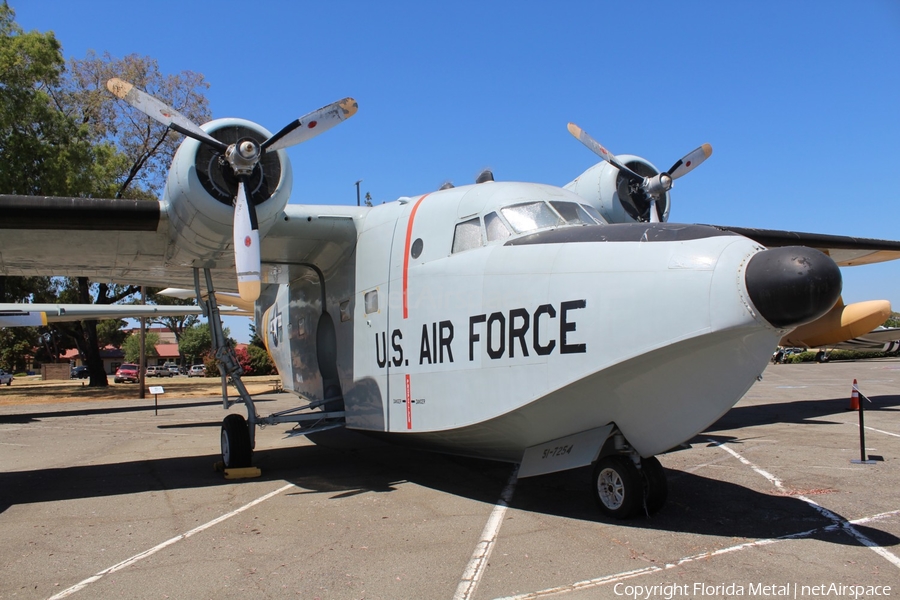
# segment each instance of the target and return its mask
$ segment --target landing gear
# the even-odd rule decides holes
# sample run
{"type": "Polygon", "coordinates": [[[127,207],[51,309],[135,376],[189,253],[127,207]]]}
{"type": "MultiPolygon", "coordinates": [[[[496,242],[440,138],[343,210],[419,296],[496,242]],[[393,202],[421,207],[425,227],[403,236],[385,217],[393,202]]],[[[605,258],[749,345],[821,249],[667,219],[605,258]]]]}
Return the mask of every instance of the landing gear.
{"type": "Polygon", "coordinates": [[[599,508],[605,515],[619,519],[626,519],[643,512],[648,516],[660,510],[665,503],[667,496],[667,484],[662,466],[655,457],[643,458],[639,470],[629,455],[613,454],[602,458],[595,463],[592,480],[593,494],[599,508]]]}
{"type": "Polygon", "coordinates": [[[667,480],[662,466],[656,457],[650,457],[641,459],[641,474],[644,487],[645,509],[648,516],[653,514],[660,510],[665,504],[667,497],[667,480]]]}
{"type": "Polygon", "coordinates": [[[608,516],[620,519],[626,519],[634,515],[640,506],[643,493],[640,475],[636,467],[630,457],[623,455],[611,455],[600,459],[595,465],[593,473],[593,491],[595,499],[601,511],[608,516]]]}
{"type": "Polygon", "coordinates": [[[247,421],[240,414],[230,414],[223,420],[221,432],[221,449],[224,466],[227,469],[251,467],[252,447],[247,421]]]}

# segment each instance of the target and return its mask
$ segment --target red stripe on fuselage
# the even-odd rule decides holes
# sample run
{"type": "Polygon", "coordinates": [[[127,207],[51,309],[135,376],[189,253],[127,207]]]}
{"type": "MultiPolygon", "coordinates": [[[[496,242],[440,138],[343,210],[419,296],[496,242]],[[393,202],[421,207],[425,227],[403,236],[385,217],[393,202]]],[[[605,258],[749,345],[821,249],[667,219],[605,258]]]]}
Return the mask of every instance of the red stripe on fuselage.
{"type": "Polygon", "coordinates": [[[419,198],[413,207],[408,220],[405,241],[405,249],[403,265],[402,297],[403,313],[403,319],[408,319],[408,274],[412,235],[412,231],[415,217],[420,204],[430,194],[425,194],[419,198]]]}

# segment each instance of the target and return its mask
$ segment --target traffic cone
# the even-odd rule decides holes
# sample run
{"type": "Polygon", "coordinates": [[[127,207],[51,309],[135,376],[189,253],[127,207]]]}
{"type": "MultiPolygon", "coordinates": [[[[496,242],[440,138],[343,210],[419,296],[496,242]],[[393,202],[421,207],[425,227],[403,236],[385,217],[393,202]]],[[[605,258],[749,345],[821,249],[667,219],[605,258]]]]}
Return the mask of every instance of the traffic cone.
{"type": "Polygon", "coordinates": [[[850,403],[848,410],[859,410],[859,394],[857,381],[855,378],[853,381],[850,403]]]}

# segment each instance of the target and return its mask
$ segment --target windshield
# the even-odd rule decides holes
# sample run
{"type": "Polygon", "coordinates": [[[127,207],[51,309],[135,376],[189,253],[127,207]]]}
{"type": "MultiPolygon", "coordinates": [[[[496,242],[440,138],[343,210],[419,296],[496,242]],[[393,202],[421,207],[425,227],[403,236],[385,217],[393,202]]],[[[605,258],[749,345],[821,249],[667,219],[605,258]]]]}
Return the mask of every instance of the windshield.
{"type": "Polygon", "coordinates": [[[560,225],[564,223],[557,214],[544,202],[538,201],[514,205],[500,210],[502,214],[510,225],[515,229],[517,233],[521,233],[560,225]]]}

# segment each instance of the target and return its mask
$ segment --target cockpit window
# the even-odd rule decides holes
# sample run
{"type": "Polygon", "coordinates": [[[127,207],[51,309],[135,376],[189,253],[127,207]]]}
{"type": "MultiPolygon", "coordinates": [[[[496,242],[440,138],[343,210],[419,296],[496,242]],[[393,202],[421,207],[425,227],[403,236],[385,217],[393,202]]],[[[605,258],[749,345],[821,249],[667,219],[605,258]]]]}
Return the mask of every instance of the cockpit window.
{"type": "Polygon", "coordinates": [[[521,233],[549,227],[553,227],[562,224],[560,219],[546,203],[542,202],[529,202],[500,209],[502,214],[517,233],[521,233]]]}
{"type": "Polygon", "coordinates": [[[487,237],[487,241],[490,242],[507,238],[512,234],[496,212],[491,212],[484,217],[484,221],[487,237]]]}
{"type": "Polygon", "coordinates": [[[551,205],[565,220],[569,224],[594,224],[594,221],[588,213],[578,204],[573,202],[551,201],[551,205]]]}
{"type": "Polygon", "coordinates": [[[606,224],[606,222],[597,210],[592,205],[583,204],[582,207],[598,224],[606,224]]]}
{"type": "Polygon", "coordinates": [[[457,224],[455,230],[451,253],[455,253],[482,246],[483,242],[481,228],[480,219],[477,217],[457,224]]]}

